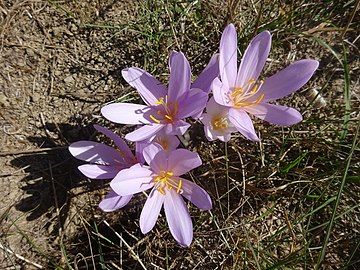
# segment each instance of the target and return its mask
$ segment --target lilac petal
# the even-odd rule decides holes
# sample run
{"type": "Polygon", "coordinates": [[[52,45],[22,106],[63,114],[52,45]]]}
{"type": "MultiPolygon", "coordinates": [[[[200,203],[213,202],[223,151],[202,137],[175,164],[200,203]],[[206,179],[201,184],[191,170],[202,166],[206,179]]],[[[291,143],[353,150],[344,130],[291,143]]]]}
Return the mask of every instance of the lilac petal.
{"type": "Polygon", "coordinates": [[[237,73],[237,37],[236,30],[233,24],[229,24],[225,29],[222,35],[220,43],[219,67],[220,73],[220,77],[223,83],[227,86],[235,86],[235,84],[237,73]]]}
{"type": "Polygon", "coordinates": [[[86,164],[78,167],[82,174],[91,179],[110,179],[115,177],[120,170],[121,168],[119,167],[102,165],[92,164],[86,164]]]}
{"type": "Polygon", "coordinates": [[[282,126],[289,126],[297,123],[302,120],[302,116],[297,110],[285,106],[275,105],[267,103],[261,103],[253,106],[243,107],[248,113],[252,114],[261,119],[271,123],[282,126]]]}
{"type": "Polygon", "coordinates": [[[229,111],[229,119],[234,126],[235,126],[238,131],[248,139],[254,141],[259,141],[259,139],[255,132],[254,127],[252,121],[248,115],[244,110],[231,108],[229,111]]]}
{"type": "Polygon", "coordinates": [[[249,80],[257,80],[265,64],[267,58],[269,54],[271,46],[271,35],[269,31],[264,31],[259,34],[254,38],[252,40],[247,48],[241,61],[238,73],[236,82],[236,86],[243,87],[248,84],[249,80]]]}
{"type": "Polygon", "coordinates": [[[136,88],[143,99],[148,105],[155,105],[158,100],[166,95],[167,91],[166,87],[160,82],[147,72],[139,68],[133,67],[126,69],[122,70],[122,76],[132,87],[136,88]]]}
{"type": "Polygon", "coordinates": [[[178,149],[173,151],[169,154],[168,161],[168,170],[172,171],[175,176],[179,176],[186,173],[195,168],[201,166],[202,162],[198,154],[185,149],[178,149]]]}
{"type": "Polygon", "coordinates": [[[145,141],[140,141],[135,143],[135,155],[137,160],[140,164],[144,164],[145,162],[145,160],[143,156],[143,150],[148,144],[149,146],[149,141],[147,140],[143,140],[145,141]]]}
{"type": "Polygon", "coordinates": [[[306,59],[295,62],[284,69],[278,72],[272,76],[266,79],[259,91],[259,94],[264,94],[265,96],[263,100],[265,102],[279,99],[288,95],[296,91],[306,84],[313,74],[318,67],[319,66],[319,62],[315,60],[306,59]]]}
{"type": "Polygon", "coordinates": [[[120,196],[112,190],[106,195],[106,196],[99,204],[100,209],[104,211],[105,212],[111,212],[119,209],[125,206],[131,200],[132,196],[133,195],[125,196],[120,196]]]}
{"type": "Polygon", "coordinates": [[[226,106],[231,106],[231,104],[227,96],[228,96],[229,88],[225,85],[217,78],[215,78],[212,85],[213,96],[216,102],[221,105],[226,106]]]}
{"type": "Polygon", "coordinates": [[[155,154],[151,160],[149,165],[150,165],[152,171],[156,174],[160,174],[161,171],[167,171],[168,169],[168,159],[169,153],[163,150],[162,150],[155,154]]]}
{"type": "Polygon", "coordinates": [[[134,142],[141,141],[148,139],[156,135],[156,133],[160,131],[163,127],[164,129],[164,125],[160,124],[153,124],[149,125],[145,125],[137,129],[132,132],[127,134],[125,137],[125,139],[129,140],[134,142]]]}
{"type": "Polygon", "coordinates": [[[115,133],[106,128],[95,124],[94,127],[96,130],[102,133],[109,138],[113,140],[119,151],[118,151],[120,155],[124,157],[124,158],[129,164],[134,163],[135,159],[134,155],[133,154],[128,146],[122,138],[115,133]]]}
{"type": "Polygon", "coordinates": [[[200,89],[191,89],[190,95],[184,100],[180,103],[179,107],[181,108],[180,112],[178,114],[179,119],[183,119],[190,116],[195,115],[202,111],[205,107],[208,99],[208,94],[207,94],[200,89]]]}
{"type": "Polygon", "coordinates": [[[182,181],[182,188],[183,192],[180,194],[190,201],[196,206],[200,209],[204,210],[208,210],[212,209],[212,202],[210,197],[206,191],[202,188],[196,184],[190,181],[185,179],[181,179],[182,181]]]}
{"type": "Polygon", "coordinates": [[[145,234],[152,230],[152,229],[156,223],[158,217],[161,209],[164,202],[165,196],[160,193],[155,189],[153,189],[150,193],[148,198],[146,201],[141,213],[140,218],[140,227],[143,234],[145,234]]]}
{"type": "Polygon", "coordinates": [[[153,160],[155,156],[158,152],[162,151],[162,148],[159,146],[155,144],[148,144],[143,150],[143,156],[146,162],[146,163],[150,165],[151,161],[153,160]]]}
{"type": "Polygon", "coordinates": [[[109,146],[99,143],[91,141],[80,141],[73,143],[69,146],[69,150],[72,155],[76,158],[85,161],[104,165],[109,164],[116,164],[123,163],[123,159],[116,150],[109,146]]]}
{"type": "Polygon", "coordinates": [[[210,91],[210,87],[214,79],[218,77],[219,75],[219,54],[214,54],[211,58],[208,64],[198,77],[191,86],[191,88],[198,88],[207,93],[211,92],[210,91]]]}
{"type": "Polygon", "coordinates": [[[179,120],[174,123],[170,124],[167,124],[165,127],[165,133],[168,135],[183,135],[191,125],[188,123],[182,120],[179,120]]]}
{"type": "Polygon", "coordinates": [[[208,102],[206,108],[206,112],[211,115],[213,115],[224,116],[228,114],[229,107],[218,104],[215,100],[213,96],[208,102]]]}
{"type": "Polygon", "coordinates": [[[179,146],[180,142],[178,138],[176,136],[164,134],[160,134],[162,135],[157,135],[154,140],[153,143],[158,145],[164,150],[169,152],[170,151],[174,150],[179,146]]]}
{"type": "Polygon", "coordinates": [[[101,110],[101,114],[107,119],[113,122],[123,124],[147,124],[151,122],[144,118],[144,114],[148,108],[147,106],[143,105],[134,104],[128,103],[115,103],[104,106],[101,110]]]}
{"type": "Polygon", "coordinates": [[[170,53],[169,60],[168,59],[168,64],[170,72],[171,72],[171,69],[173,61],[175,57],[179,52],[178,52],[174,50],[173,49],[170,53]]]}
{"type": "Polygon", "coordinates": [[[153,185],[152,181],[153,177],[152,176],[153,172],[146,167],[139,165],[141,164],[136,164],[130,168],[121,170],[110,183],[111,188],[119,195],[122,196],[130,195],[144,191],[152,187],[153,185]]]}
{"type": "Polygon", "coordinates": [[[168,100],[171,102],[176,102],[182,96],[190,89],[191,73],[190,66],[188,62],[183,53],[179,52],[174,55],[171,64],[170,77],[169,81],[168,94],[168,100]]]}
{"type": "Polygon", "coordinates": [[[164,202],[164,206],[166,218],[169,226],[170,231],[173,236],[178,243],[183,246],[188,246],[191,244],[193,236],[193,228],[191,219],[187,208],[181,196],[172,189],[166,191],[166,193],[164,202]]]}

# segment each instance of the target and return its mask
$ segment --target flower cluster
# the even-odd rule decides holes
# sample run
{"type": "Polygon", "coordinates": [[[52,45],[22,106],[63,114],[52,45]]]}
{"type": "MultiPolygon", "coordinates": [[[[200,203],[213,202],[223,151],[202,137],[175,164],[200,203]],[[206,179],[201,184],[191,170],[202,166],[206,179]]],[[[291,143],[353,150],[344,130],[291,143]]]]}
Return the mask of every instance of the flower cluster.
{"type": "Polygon", "coordinates": [[[193,236],[192,222],[183,197],[202,210],[209,210],[213,207],[210,197],[206,191],[196,184],[181,176],[200,166],[202,162],[198,154],[178,147],[179,143],[177,136],[183,135],[191,125],[185,120],[190,117],[203,122],[205,135],[210,142],[217,139],[225,142],[230,141],[232,133],[238,131],[246,138],[253,141],[259,141],[249,114],[273,124],[287,126],[295,124],[302,120],[301,114],[295,109],[271,103],[300,89],[311,77],[318,66],[318,61],[308,59],[298,61],[268,78],[258,79],[269,54],[271,43],[271,34],[267,31],[258,34],[250,43],[243,55],[239,68],[237,66],[237,34],[234,26],[230,24],[225,29],[221,37],[219,53],[214,55],[207,66],[192,84],[191,79],[191,71],[189,63],[182,52],[172,52],[169,58],[170,79],[167,87],[150,74],[139,68],[132,67],[122,70],[122,77],[137,90],[145,104],[113,103],[102,108],[101,113],[107,119],[115,123],[137,125],[137,129],[126,135],[125,139],[136,143],[135,156],[121,137],[106,128],[95,125],[95,129],[114,141],[117,149],[100,143],[89,141],[80,141],[70,145],[69,150],[74,157],[89,163],[78,168],[86,177],[94,179],[111,179],[110,185],[111,189],[99,206],[104,211],[114,211],[126,205],[133,195],[151,189],[140,216],[140,228],[144,234],[149,232],[154,226],[163,205],[170,231],[177,242],[183,246],[190,246],[193,236]]]}

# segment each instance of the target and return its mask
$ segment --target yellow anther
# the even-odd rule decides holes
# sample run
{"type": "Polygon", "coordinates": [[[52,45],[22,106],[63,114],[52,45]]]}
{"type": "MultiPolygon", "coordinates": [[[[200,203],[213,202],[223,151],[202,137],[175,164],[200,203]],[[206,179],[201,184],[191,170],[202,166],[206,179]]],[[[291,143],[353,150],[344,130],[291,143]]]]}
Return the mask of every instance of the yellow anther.
{"type": "Polygon", "coordinates": [[[228,128],[228,122],[226,118],[224,117],[218,116],[220,117],[216,117],[212,119],[211,124],[213,129],[216,130],[222,130],[228,128]]]}
{"type": "Polygon", "coordinates": [[[152,121],[158,124],[160,124],[160,120],[156,119],[153,115],[151,115],[149,116],[152,121]]]}
{"type": "Polygon", "coordinates": [[[173,119],[172,117],[166,114],[164,117],[170,121],[174,120],[173,119]]]}
{"type": "Polygon", "coordinates": [[[180,179],[178,183],[177,189],[176,192],[179,193],[180,193],[182,186],[182,180],[180,179]]]}
{"type": "Polygon", "coordinates": [[[155,104],[160,105],[164,104],[164,98],[162,97],[158,99],[159,100],[155,102],[155,104]]]}

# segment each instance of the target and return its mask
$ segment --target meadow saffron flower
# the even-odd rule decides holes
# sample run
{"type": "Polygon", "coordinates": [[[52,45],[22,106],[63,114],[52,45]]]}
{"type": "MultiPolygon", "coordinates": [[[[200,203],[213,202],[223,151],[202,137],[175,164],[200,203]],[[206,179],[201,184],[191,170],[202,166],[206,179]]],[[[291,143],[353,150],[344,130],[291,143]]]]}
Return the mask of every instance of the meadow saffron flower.
{"type": "Polygon", "coordinates": [[[237,129],[242,134],[247,138],[255,141],[259,140],[255,132],[253,124],[248,113],[268,122],[282,126],[287,126],[297,123],[302,120],[302,115],[295,109],[280,105],[270,104],[269,102],[282,98],[301,88],[311,77],[319,65],[318,61],[309,59],[297,61],[263,81],[258,79],[269,54],[271,43],[271,36],[268,31],[260,32],[250,43],[243,55],[239,70],[237,70],[237,34],[234,26],[230,24],[225,29],[221,37],[219,62],[220,74],[220,79],[216,78],[212,85],[212,89],[215,101],[221,105],[229,107],[228,117],[230,121],[237,129]]]}
{"type": "Polygon", "coordinates": [[[164,130],[159,131],[152,140],[149,139],[142,141],[136,143],[137,151],[143,151],[143,149],[151,144],[153,144],[157,146],[166,151],[172,151],[176,149],[179,146],[180,142],[178,138],[176,136],[172,135],[167,135],[164,130]]]}
{"type": "Polygon", "coordinates": [[[228,115],[229,107],[220,105],[216,103],[213,97],[208,101],[206,108],[206,112],[201,115],[200,119],[204,125],[204,131],[206,136],[209,141],[212,141],[218,139],[225,142],[229,141],[231,138],[231,133],[238,131],[230,121],[228,115]]]}
{"type": "MultiPolygon", "coordinates": [[[[109,138],[113,140],[118,149],[113,148],[104,144],[91,141],[80,141],[70,144],[69,149],[70,153],[76,158],[90,163],[79,166],[78,169],[87,177],[93,179],[112,179],[123,169],[128,168],[137,163],[143,158],[139,152],[135,157],[125,142],[116,134],[104,127],[98,125],[94,125],[94,128],[109,138]]],[[[124,196],[120,196],[112,190],[111,190],[100,203],[99,206],[102,210],[108,212],[116,210],[126,205],[132,197],[132,195],[124,196]]]]}
{"type": "Polygon", "coordinates": [[[149,166],[144,166],[137,164],[128,169],[123,170],[112,180],[110,185],[115,192],[123,196],[126,196],[141,192],[152,188],[140,216],[140,225],[141,231],[145,234],[149,232],[154,226],[163,204],[167,221],[171,232],[176,241],[183,246],[190,246],[193,236],[193,228],[191,219],[186,205],[182,197],[183,196],[199,208],[204,210],[208,210],[212,208],[212,203],[210,198],[206,191],[194,183],[181,177],[180,176],[201,165],[202,163],[197,153],[192,152],[184,149],[179,149],[169,152],[164,151],[153,145],[144,149],[144,157],[149,166]]]}
{"type": "Polygon", "coordinates": [[[116,123],[127,124],[137,124],[143,126],[130,133],[125,136],[126,139],[132,141],[141,141],[153,138],[160,130],[164,130],[167,135],[183,135],[190,126],[184,119],[199,112],[199,108],[204,108],[207,101],[207,94],[200,90],[196,91],[194,90],[190,91],[191,75],[190,65],[182,52],[175,54],[170,62],[170,76],[168,89],[150,74],[143,70],[135,67],[125,69],[121,72],[124,78],[132,87],[136,88],[146,105],[142,105],[125,103],[116,103],[108,105],[102,108],[101,112],[105,118],[116,123]]]}

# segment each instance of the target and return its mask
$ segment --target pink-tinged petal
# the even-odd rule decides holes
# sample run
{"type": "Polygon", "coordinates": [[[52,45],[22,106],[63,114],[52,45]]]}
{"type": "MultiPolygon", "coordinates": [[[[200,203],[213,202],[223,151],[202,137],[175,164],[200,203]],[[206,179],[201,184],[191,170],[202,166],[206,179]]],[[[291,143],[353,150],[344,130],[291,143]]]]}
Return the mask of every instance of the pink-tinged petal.
{"type": "Polygon", "coordinates": [[[219,66],[220,76],[221,80],[226,86],[230,87],[235,86],[235,84],[237,73],[237,37],[236,30],[233,24],[229,24],[225,29],[222,35],[220,43],[219,66]]]}
{"type": "Polygon", "coordinates": [[[250,80],[257,80],[265,64],[267,58],[269,54],[271,46],[271,35],[269,31],[264,31],[259,34],[254,38],[252,40],[247,48],[241,61],[238,73],[236,82],[236,86],[243,87],[247,85],[250,80]]]}
{"type": "Polygon", "coordinates": [[[255,132],[254,127],[252,121],[249,116],[244,110],[231,108],[229,111],[229,119],[231,122],[240,133],[248,139],[254,141],[259,141],[259,139],[255,132]]]}
{"type": "Polygon", "coordinates": [[[210,87],[214,79],[218,77],[219,75],[219,54],[214,54],[211,58],[208,64],[198,77],[191,86],[191,88],[196,88],[200,89],[205,92],[208,93],[210,92],[210,87]]]}
{"type": "Polygon", "coordinates": [[[182,188],[183,192],[180,194],[190,201],[196,206],[200,209],[204,210],[208,210],[212,209],[212,202],[210,197],[206,191],[202,188],[196,184],[190,181],[185,179],[181,179],[182,181],[182,188]]]}
{"type": "Polygon", "coordinates": [[[179,176],[184,174],[195,168],[201,166],[202,162],[198,154],[185,149],[178,149],[173,151],[169,154],[168,163],[168,170],[172,171],[175,176],[179,176]]]}
{"type": "Polygon", "coordinates": [[[130,164],[128,165],[133,165],[135,157],[134,156],[130,149],[123,139],[115,133],[106,128],[95,124],[94,127],[95,129],[114,141],[115,145],[117,146],[121,156],[130,164]]]}
{"type": "Polygon", "coordinates": [[[110,183],[111,188],[119,195],[122,196],[130,195],[141,192],[153,187],[152,178],[153,180],[153,172],[146,167],[139,165],[141,164],[137,164],[128,169],[121,170],[110,183]]]}
{"type": "Polygon", "coordinates": [[[174,150],[178,147],[180,143],[179,139],[175,136],[174,135],[160,134],[162,135],[157,135],[153,141],[153,143],[158,145],[164,150],[169,152],[170,151],[174,150]]]}
{"type": "Polygon", "coordinates": [[[297,110],[285,106],[275,105],[267,103],[261,103],[253,106],[243,107],[247,112],[256,116],[257,117],[270,123],[282,126],[289,126],[297,123],[302,120],[302,116],[297,110]]]}
{"type": "Polygon", "coordinates": [[[129,140],[134,142],[141,141],[154,137],[158,131],[159,132],[163,127],[164,129],[164,125],[160,124],[152,124],[150,125],[145,125],[137,129],[132,132],[127,134],[125,137],[125,139],[129,140]]]}
{"type": "Polygon", "coordinates": [[[265,94],[263,101],[265,102],[279,99],[288,95],[300,89],[303,85],[307,83],[312,76],[319,65],[319,62],[315,60],[306,59],[295,62],[284,69],[278,72],[265,80],[259,91],[259,94],[265,94]]]}
{"type": "Polygon", "coordinates": [[[184,100],[180,102],[179,106],[181,109],[178,113],[178,117],[181,119],[187,118],[187,117],[199,114],[205,107],[208,99],[208,94],[204,92],[200,89],[191,89],[189,96],[187,96],[184,100]]]}
{"type": "Polygon", "coordinates": [[[122,76],[132,87],[136,88],[146,104],[151,105],[155,105],[158,100],[166,95],[167,91],[166,87],[160,82],[156,79],[150,74],[139,68],[134,67],[122,70],[122,76]]]}
{"type": "Polygon", "coordinates": [[[181,97],[189,91],[190,87],[191,75],[191,71],[190,66],[188,62],[183,53],[179,52],[174,55],[171,61],[171,66],[169,83],[168,92],[168,99],[171,103],[177,101],[181,97]]]}
{"type": "Polygon", "coordinates": [[[211,89],[212,87],[213,96],[216,102],[221,105],[226,106],[230,106],[232,105],[228,97],[229,88],[225,85],[217,78],[214,79],[211,89]]]}
{"type": "Polygon", "coordinates": [[[144,118],[144,114],[148,109],[148,107],[144,105],[133,104],[129,103],[115,103],[104,106],[101,110],[101,114],[107,119],[113,122],[123,124],[147,124],[151,122],[144,118]]]}
{"type": "Polygon", "coordinates": [[[178,243],[183,246],[188,246],[191,244],[193,236],[193,228],[191,219],[187,208],[181,196],[172,189],[170,191],[167,188],[164,202],[164,206],[166,218],[169,226],[170,231],[173,236],[178,243]]]}
{"type": "Polygon", "coordinates": [[[168,124],[166,125],[164,130],[167,135],[183,135],[191,125],[188,123],[182,120],[179,120],[171,124],[168,124]]]}
{"type": "Polygon", "coordinates": [[[86,164],[78,167],[82,174],[91,179],[110,179],[115,177],[120,170],[121,168],[113,166],[100,165],[94,164],[86,164]]]}
{"type": "Polygon", "coordinates": [[[115,164],[123,163],[123,159],[116,150],[109,146],[100,143],[89,141],[79,141],[71,144],[69,147],[70,152],[75,158],[92,163],[102,164],[103,165],[110,164],[114,165],[115,164]]]}
{"type": "Polygon", "coordinates": [[[152,229],[155,225],[161,209],[164,202],[165,196],[160,193],[155,189],[153,189],[150,193],[148,198],[146,201],[141,213],[140,218],[140,227],[143,234],[145,234],[152,230],[152,229]]]}
{"type": "Polygon", "coordinates": [[[215,100],[213,96],[208,102],[206,107],[206,111],[209,115],[218,116],[224,116],[228,114],[229,108],[229,107],[218,104],[215,100]]]}
{"type": "Polygon", "coordinates": [[[143,156],[146,162],[146,163],[150,165],[151,161],[153,160],[155,156],[158,152],[162,151],[162,148],[159,146],[155,144],[148,144],[143,150],[143,156]]]}
{"type": "Polygon", "coordinates": [[[112,190],[106,195],[106,196],[99,204],[100,209],[104,211],[105,212],[111,212],[119,209],[123,207],[127,204],[128,204],[132,197],[132,195],[126,196],[120,196],[112,190]]]}

